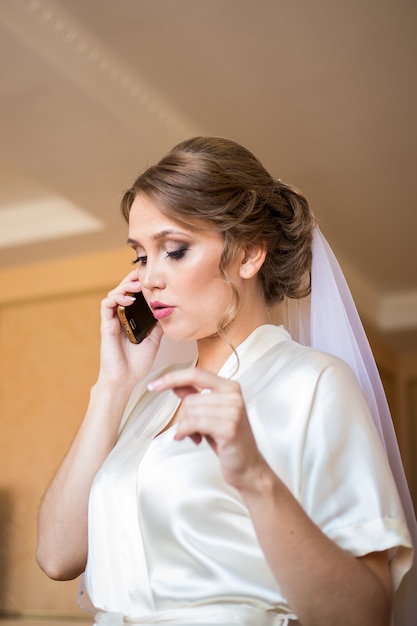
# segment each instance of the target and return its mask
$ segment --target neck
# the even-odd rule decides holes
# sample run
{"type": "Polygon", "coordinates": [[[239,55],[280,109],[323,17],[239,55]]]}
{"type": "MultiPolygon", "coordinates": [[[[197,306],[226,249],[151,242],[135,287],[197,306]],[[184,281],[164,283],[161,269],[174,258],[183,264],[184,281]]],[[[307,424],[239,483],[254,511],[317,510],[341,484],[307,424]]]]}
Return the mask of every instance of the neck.
{"type": "Polygon", "coordinates": [[[258,307],[252,306],[249,311],[240,311],[233,321],[225,331],[224,337],[217,335],[200,339],[197,341],[198,355],[198,360],[197,367],[217,373],[227,359],[240,344],[258,327],[264,324],[271,323],[268,311],[262,301],[262,305],[258,307]]]}

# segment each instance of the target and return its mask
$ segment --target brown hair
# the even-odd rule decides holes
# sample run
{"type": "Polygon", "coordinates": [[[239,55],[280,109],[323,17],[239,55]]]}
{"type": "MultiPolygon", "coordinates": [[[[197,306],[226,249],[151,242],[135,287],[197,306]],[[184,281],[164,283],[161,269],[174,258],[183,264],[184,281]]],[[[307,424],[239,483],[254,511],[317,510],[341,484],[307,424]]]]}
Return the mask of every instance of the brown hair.
{"type": "MultiPolygon", "coordinates": [[[[142,194],[157,202],[160,210],[175,221],[189,227],[193,224],[198,228],[208,221],[224,236],[224,249],[220,264],[220,271],[229,284],[226,269],[236,250],[241,244],[252,243],[266,245],[267,255],[259,274],[266,304],[271,305],[281,301],[284,297],[299,298],[308,294],[310,290],[311,251],[312,233],[315,221],[306,200],[300,193],[290,186],[274,180],[261,163],[249,150],[230,140],[211,137],[197,137],[178,144],[157,164],[147,169],[124,195],[121,205],[123,215],[128,222],[130,209],[136,196],[142,194]]],[[[232,284],[237,307],[239,296],[232,284]]]]}

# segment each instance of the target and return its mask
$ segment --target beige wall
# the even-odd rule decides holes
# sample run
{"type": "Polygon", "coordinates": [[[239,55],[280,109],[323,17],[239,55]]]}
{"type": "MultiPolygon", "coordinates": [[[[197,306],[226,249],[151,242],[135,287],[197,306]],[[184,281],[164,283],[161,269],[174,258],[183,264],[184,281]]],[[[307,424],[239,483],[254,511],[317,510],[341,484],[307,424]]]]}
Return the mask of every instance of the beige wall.
{"type": "MultiPolygon", "coordinates": [[[[130,253],[124,249],[74,259],[0,271],[0,573],[0,611],[28,614],[45,614],[80,615],[76,602],[77,582],[63,583],[49,581],[35,563],[36,523],[38,505],[45,488],[65,453],[82,417],[98,364],[99,330],[99,304],[102,296],[130,270],[130,253]]],[[[375,349],[401,436],[407,468],[411,475],[416,476],[415,467],[417,432],[410,427],[417,421],[417,354],[410,354],[395,358],[376,343],[375,349]]],[[[186,346],[183,352],[184,361],[190,356],[186,346]]]]}
{"type": "Polygon", "coordinates": [[[98,364],[99,330],[99,304],[102,296],[130,269],[127,250],[72,260],[0,272],[0,400],[1,404],[0,445],[0,610],[4,612],[78,614],[76,599],[77,583],[50,582],[35,563],[36,519],[40,498],[73,437],[83,413],[98,364]]]}
{"type": "Polygon", "coordinates": [[[400,443],[403,455],[405,468],[407,474],[411,492],[413,498],[415,511],[417,511],[417,353],[409,352],[399,356],[396,380],[397,390],[397,400],[399,424],[400,443]]]}
{"type": "Polygon", "coordinates": [[[386,349],[382,344],[380,338],[376,338],[368,329],[368,336],[372,346],[390,407],[404,466],[414,505],[415,512],[417,509],[417,350],[411,350],[401,353],[394,353],[386,349]]]}

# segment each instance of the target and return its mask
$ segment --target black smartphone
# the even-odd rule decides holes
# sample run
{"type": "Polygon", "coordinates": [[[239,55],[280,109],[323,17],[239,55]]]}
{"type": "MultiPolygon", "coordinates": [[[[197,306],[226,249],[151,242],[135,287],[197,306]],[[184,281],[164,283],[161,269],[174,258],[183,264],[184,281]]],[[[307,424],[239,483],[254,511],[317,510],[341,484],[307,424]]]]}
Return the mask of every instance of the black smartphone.
{"type": "Polygon", "coordinates": [[[119,319],[129,339],[133,343],[140,344],[150,332],[157,321],[154,317],[151,310],[146,301],[142,292],[131,294],[136,297],[135,301],[131,305],[125,306],[119,305],[117,310],[119,319]]]}

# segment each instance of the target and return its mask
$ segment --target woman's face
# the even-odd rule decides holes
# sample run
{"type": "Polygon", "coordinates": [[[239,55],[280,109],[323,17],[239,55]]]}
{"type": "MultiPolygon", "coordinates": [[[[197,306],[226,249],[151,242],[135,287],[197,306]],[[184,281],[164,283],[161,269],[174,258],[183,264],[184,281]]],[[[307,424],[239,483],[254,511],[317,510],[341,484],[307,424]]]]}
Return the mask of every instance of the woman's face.
{"type": "MultiPolygon", "coordinates": [[[[143,195],[138,195],[132,204],[129,220],[129,243],[137,255],[138,277],[145,297],[155,316],[160,322],[166,335],[175,340],[196,340],[216,334],[218,324],[232,301],[232,292],[221,276],[219,266],[224,244],[222,236],[214,230],[191,230],[180,225],[163,214],[152,200],[143,195]]],[[[239,272],[240,257],[236,258],[227,269],[228,276],[239,289],[239,272]]]]}

